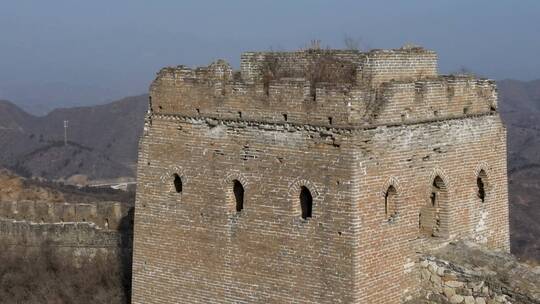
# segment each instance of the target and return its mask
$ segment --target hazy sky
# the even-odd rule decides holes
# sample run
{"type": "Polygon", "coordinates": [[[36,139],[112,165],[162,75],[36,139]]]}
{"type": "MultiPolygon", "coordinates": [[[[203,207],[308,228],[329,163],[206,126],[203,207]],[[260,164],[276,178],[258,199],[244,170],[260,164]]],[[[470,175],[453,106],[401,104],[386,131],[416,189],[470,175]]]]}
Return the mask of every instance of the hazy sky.
{"type": "Polygon", "coordinates": [[[449,72],[465,67],[479,74],[497,79],[512,78],[527,80],[540,78],[540,0],[457,0],[357,1],[327,0],[249,1],[111,0],[0,0],[0,98],[38,100],[86,97],[105,99],[143,93],[161,66],[182,64],[195,65],[208,63],[217,58],[224,58],[238,67],[240,52],[247,50],[282,49],[295,49],[303,46],[313,39],[320,39],[325,46],[342,47],[345,36],[360,40],[363,48],[395,48],[409,42],[424,46],[439,53],[441,72],[449,72]]]}

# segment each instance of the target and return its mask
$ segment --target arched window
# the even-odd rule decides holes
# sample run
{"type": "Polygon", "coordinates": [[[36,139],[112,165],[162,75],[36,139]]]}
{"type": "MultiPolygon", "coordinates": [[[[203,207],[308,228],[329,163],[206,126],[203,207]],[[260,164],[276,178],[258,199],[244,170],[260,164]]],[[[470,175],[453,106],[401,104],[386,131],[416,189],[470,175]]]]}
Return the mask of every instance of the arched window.
{"type": "Polygon", "coordinates": [[[391,187],[390,185],[385,193],[385,202],[384,200],[385,206],[385,213],[386,217],[390,219],[391,218],[397,213],[397,192],[395,188],[391,184],[391,187]]]}
{"type": "Polygon", "coordinates": [[[446,215],[448,197],[447,188],[443,180],[440,176],[436,176],[432,182],[431,189],[427,205],[422,208],[420,214],[420,228],[422,233],[429,236],[439,237],[440,236],[446,236],[448,231],[447,214],[446,215]]]}
{"type": "Polygon", "coordinates": [[[440,201],[440,197],[441,191],[445,190],[446,186],[445,188],[444,182],[440,176],[436,176],[433,182],[432,187],[431,197],[430,198],[432,206],[437,207],[439,206],[440,201]]]}
{"type": "Polygon", "coordinates": [[[483,204],[484,203],[486,198],[486,187],[487,175],[484,170],[481,170],[478,175],[477,178],[476,183],[477,181],[477,195],[483,204]]]}
{"type": "Polygon", "coordinates": [[[307,219],[312,217],[312,211],[313,199],[311,193],[307,187],[303,186],[301,187],[300,198],[300,203],[301,207],[302,215],[301,215],[303,219],[307,219]]]}
{"type": "Polygon", "coordinates": [[[239,212],[243,210],[244,206],[244,188],[241,183],[237,180],[234,180],[233,190],[235,198],[236,204],[236,211],[239,212]]]}
{"type": "Polygon", "coordinates": [[[183,186],[181,177],[177,174],[176,173],[173,175],[174,179],[174,186],[177,193],[181,193],[183,189],[182,188],[183,186]]]}

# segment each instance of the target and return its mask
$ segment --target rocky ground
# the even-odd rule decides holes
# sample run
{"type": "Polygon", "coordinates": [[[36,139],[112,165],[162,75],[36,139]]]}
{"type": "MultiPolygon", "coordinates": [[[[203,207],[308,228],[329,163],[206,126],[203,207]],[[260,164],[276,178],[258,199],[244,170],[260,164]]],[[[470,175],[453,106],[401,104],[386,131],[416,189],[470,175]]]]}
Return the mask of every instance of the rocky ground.
{"type": "Polygon", "coordinates": [[[489,250],[479,245],[467,242],[449,243],[441,249],[426,253],[422,258],[418,268],[423,286],[422,294],[420,298],[413,300],[408,303],[462,303],[469,304],[506,303],[536,304],[540,303],[540,267],[521,263],[513,255],[502,252],[489,250]]]}

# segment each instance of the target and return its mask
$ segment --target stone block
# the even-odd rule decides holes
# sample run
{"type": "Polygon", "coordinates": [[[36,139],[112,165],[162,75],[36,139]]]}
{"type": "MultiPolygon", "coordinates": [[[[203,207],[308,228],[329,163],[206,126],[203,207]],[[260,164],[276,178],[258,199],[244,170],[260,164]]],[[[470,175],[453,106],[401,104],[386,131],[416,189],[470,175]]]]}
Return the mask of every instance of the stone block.
{"type": "Polygon", "coordinates": [[[456,294],[455,289],[454,289],[450,287],[444,287],[444,291],[443,291],[445,296],[449,299],[454,295],[456,294]]]}
{"type": "Polygon", "coordinates": [[[464,303],[467,304],[475,304],[475,298],[472,296],[465,296],[464,299],[464,303]]]}
{"type": "Polygon", "coordinates": [[[477,304],[486,304],[486,299],[482,297],[478,297],[475,299],[476,303],[477,304]]]}
{"type": "Polygon", "coordinates": [[[446,280],[445,285],[452,288],[459,288],[464,286],[465,284],[463,282],[457,281],[447,281],[446,280]]]}
{"type": "Polygon", "coordinates": [[[459,295],[456,294],[452,296],[449,300],[450,303],[454,304],[463,303],[464,299],[464,297],[460,295],[459,295]]]}

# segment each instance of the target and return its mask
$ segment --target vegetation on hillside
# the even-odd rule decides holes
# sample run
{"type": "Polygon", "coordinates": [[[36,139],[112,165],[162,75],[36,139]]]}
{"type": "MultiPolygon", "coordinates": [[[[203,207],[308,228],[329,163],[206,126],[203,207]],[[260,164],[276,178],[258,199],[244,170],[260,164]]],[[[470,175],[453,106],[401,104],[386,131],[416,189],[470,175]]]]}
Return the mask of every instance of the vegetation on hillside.
{"type": "Polygon", "coordinates": [[[91,259],[76,257],[72,251],[60,251],[44,242],[41,246],[37,247],[8,246],[0,243],[0,303],[10,304],[15,303],[38,304],[49,303],[59,304],[68,303],[101,303],[106,304],[129,303],[129,274],[122,268],[126,267],[115,256],[98,253],[91,259]]]}

